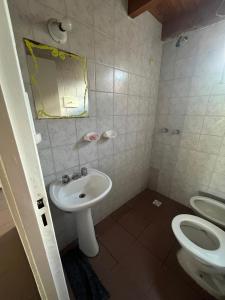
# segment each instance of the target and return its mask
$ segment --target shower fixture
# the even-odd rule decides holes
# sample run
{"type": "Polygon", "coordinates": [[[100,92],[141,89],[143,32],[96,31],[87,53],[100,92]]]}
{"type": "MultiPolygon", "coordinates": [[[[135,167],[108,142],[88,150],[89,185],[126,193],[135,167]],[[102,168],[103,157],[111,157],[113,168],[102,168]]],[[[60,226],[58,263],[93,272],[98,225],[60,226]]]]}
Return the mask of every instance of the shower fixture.
{"type": "Polygon", "coordinates": [[[67,39],[67,32],[71,31],[72,29],[72,24],[71,20],[67,18],[63,18],[62,20],[53,19],[49,19],[47,24],[49,33],[51,35],[52,39],[58,43],[62,44],[66,43],[67,39]]]}
{"type": "Polygon", "coordinates": [[[188,36],[186,36],[180,35],[176,43],[176,47],[180,47],[183,42],[187,42],[188,40],[188,36]]]}

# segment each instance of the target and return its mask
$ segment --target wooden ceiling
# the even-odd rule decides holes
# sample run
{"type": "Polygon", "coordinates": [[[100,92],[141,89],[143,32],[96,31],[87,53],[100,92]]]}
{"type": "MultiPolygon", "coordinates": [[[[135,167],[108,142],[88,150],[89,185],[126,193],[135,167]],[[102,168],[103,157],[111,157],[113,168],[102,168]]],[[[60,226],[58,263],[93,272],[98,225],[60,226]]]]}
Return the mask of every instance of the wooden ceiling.
{"type": "Polygon", "coordinates": [[[197,9],[205,0],[152,0],[151,2],[150,0],[148,11],[154,15],[161,23],[167,22],[185,12],[191,12],[197,9]]]}
{"type": "Polygon", "coordinates": [[[173,37],[185,31],[189,30],[214,23],[219,21],[222,19],[216,16],[216,12],[218,8],[222,2],[222,0],[128,0],[128,14],[133,18],[146,11],[149,11],[163,25],[162,32],[162,39],[164,40],[170,37],[173,37]]]}

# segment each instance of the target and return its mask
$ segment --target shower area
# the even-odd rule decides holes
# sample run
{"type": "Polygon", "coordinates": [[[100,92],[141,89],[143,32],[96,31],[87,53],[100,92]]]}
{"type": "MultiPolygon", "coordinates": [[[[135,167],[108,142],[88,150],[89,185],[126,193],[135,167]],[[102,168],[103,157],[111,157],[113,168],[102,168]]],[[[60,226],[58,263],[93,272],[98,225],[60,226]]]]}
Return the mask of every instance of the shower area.
{"type": "MultiPolygon", "coordinates": [[[[225,22],[220,22],[195,31],[187,32],[179,37],[164,43],[161,69],[154,139],[152,149],[150,177],[150,188],[185,205],[188,205],[190,197],[199,193],[213,194],[224,199],[225,193],[225,142],[224,138],[225,130],[225,76],[224,72],[225,56],[225,22]]],[[[222,13],[222,5],[218,12],[222,13]]]]}

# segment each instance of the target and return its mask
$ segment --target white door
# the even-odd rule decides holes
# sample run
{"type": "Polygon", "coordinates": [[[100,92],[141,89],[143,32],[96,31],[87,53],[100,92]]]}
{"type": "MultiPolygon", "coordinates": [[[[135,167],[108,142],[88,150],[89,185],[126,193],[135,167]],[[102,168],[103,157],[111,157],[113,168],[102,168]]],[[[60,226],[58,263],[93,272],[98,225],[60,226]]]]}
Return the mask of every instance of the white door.
{"type": "Polygon", "coordinates": [[[42,299],[60,299],[67,300],[69,298],[57,245],[46,193],[35,140],[32,119],[29,114],[29,110],[22,79],[9,13],[6,0],[0,1],[0,175],[3,191],[23,245],[42,299]],[[38,200],[43,201],[44,207],[38,209],[38,200]]]}

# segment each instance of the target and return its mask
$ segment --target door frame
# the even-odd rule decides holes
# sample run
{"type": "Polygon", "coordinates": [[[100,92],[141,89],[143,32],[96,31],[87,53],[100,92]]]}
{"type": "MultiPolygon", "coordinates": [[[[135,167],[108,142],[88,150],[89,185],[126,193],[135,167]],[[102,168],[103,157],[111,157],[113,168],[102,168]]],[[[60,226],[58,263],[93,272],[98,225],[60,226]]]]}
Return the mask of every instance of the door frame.
{"type": "Polygon", "coordinates": [[[7,3],[7,0],[4,0],[0,2],[0,36],[1,40],[0,47],[0,175],[3,192],[17,229],[34,276],[41,298],[50,300],[53,299],[65,300],[69,299],[68,291],[57,244],[52,220],[45,187],[38,153],[35,138],[34,126],[30,108],[24,87],[22,76],[19,64],[14,36],[7,3]],[[39,209],[37,203],[41,198],[44,204],[43,208],[39,209]],[[44,227],[43,218],[43,214],[48,222],[44,227]]]}

